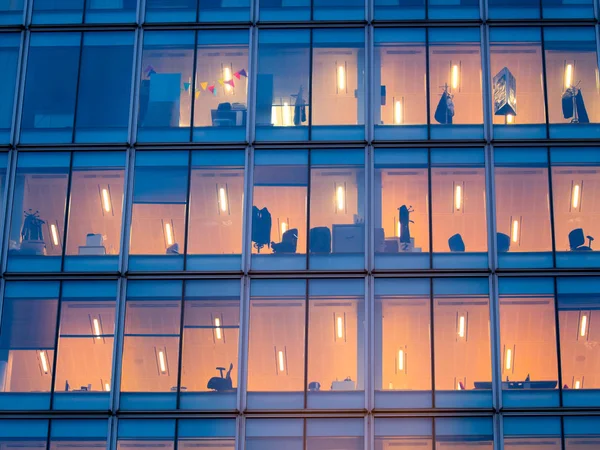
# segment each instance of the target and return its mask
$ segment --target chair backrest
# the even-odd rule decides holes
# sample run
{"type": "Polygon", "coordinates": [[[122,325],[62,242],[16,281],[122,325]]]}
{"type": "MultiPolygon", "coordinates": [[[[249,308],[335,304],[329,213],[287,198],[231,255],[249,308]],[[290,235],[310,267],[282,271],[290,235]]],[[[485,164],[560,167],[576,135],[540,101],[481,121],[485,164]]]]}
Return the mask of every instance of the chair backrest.
{"type": "Polygon", "coordinates": [[[585,236],[582,228],[578,228],[571,231],[568,236],[570,248],[572,250],[576,249],[576,248],[585,244],[585,236]]]}
{"type": "Polygon", "coordinates": [[[501,233],[497,233],[497,251],[500,252],[508,252],[510,248],[510,238],[507,234],[501,233]]]}
{"type": "Polygon", "coordinates": [[[309,238],[310,242],[310,253],[331,253],[331,232],[328,227],[315,227],[310,230],[309,238]]]}
{"type": "Polygon", "coordinates": [[[294,229],[287,230],[282,236],[282,242],[285,243],[293,244],[295,246],[297,245],[298,237],[298,229],[294,229]]]}
{"type": "Polygon", "coordinates": [[[448,243],[451,252],[464,252],[465,250],[465,245],[462,236],[459,234],[455,234],[449,238],[448,243]]]}

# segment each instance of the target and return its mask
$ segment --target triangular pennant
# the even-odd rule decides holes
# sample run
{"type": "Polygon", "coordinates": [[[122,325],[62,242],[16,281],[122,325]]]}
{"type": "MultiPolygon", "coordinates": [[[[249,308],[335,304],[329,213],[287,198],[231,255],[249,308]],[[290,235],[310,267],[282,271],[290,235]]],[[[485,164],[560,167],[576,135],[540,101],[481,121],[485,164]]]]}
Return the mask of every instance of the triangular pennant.
{"type": "Polygon", "coordinates": [[[220,85],[223,85],[224,84],[224,80],[223,79],[219,79],[217,80],[220,85]]]}
{"type": "Polygon", "coordinates": [[[242,76],[247,77],[247,71],[246,73],[245,69],[241,69],[238,73],[242,76]]]}
{"type": "Polygon", "coordinates": [[[235,72],[233,75],[238,79],[242,78],[241,77],[240,73],[239,72],[235,72]]]}
{"type": "Polygon", "coordinates": [[[184,87],[184,90],[187,91],[189,90],[190,84],[189,82],[185,82],[183,83],[184,87]]]}
{"type": "Polygon", "coordinates": [[[202,90],[206,90],[206,89],[208,85],[208,83],[206,82],[201,82],[200,85],[202,90]]]}
{"type": "Polygon", "coordinates": [[[233,79],[225,81],[225,83],[230,85],[231,87],[235,87],[233,79]]]}
{"type": "Polygon", "coordinates": [[[213,85],[211,85],[206,88],[212,93],[216,92],[215,91],[215,86],[213,85]]]}
{"type": "Polygon", "coordinates": [[[217,96],[217,87],[215,86],[213,91],[213,95],[216,96],[217,96]]]}
{"type": "Polygon", "coordinates": [[[200,95],[200,91],[196,91],[195,94],[195,95],[196,100],[199,96],[200,95]]]}

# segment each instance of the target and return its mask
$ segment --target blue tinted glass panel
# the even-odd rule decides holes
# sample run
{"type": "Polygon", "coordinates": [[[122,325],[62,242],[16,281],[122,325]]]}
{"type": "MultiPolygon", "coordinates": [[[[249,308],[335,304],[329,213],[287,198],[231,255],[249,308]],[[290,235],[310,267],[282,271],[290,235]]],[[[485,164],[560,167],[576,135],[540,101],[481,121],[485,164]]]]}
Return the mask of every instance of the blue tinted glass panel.
{"type": "MultiPolygon", "coordinates": [[[[0,66],[4,68],[0,74],[0,96],[3,100],[0,103],[0,142],[4,143],[8,143],[10,139],[10,133],[12,122],[17,70],[17,65],[19,57],[20,34],[6,34],[0,35],[0,66]]],[[[0,18],[2,13],[0,11],[0,18]]]]}
{"type": "Polygon", "coordinates": [[[594,17],[594,6],[592,0],[579,0],[572,2],[565,2],[558,0],[542,0],[542,10],[544,18],[553,19],[589,18],[594,17]]]}
{"type": "Polygon", "coordinates": [[[33,17],[32,19],[34,23],[55,24],[81,23],[83,16],[84,0],[35,0],[33,3],[33,17]]]}
{"type": "Polygon", "coordinates": [[[467,19],[472,19],[479,18],[480,15],[479,0],[428,0],[428,15],[430,19],[456,19],[460,18],[467,19]]]}
{"type": "Polygon", "coordinates": [[[16,1],[3,2],[0,6],[0,24],[18,24],[22,23],[24,19],[24,15],[23,11],[24,7],[24,0],[14,0],[16,1]]]}
{"type": "Polygon", "coordinates": [[[376,19],[385,20],[393,19],[398,20],[425,19],[425,0],[374,0],[375,10],[374,14],[376,19]]]}
{"type": "Polygon", "coordinates": [[[490,18],[507,19],[525,19],[540,18],[540,0],[488,0],[488,14],[490,18]]]}
{"type": "Polygon", "coordinates": [[[21,142],[26,143],[54,142],[59,143],[72,142],[75,110],[81,39],[81,33],[36,33],[31,36],[26,78],[21,130],[21,142]],[[49,66],[51,60],[52,71],[49,66]]]}
{"type": "Polygon", "coordinates": [[[136,21],[136,16],[137,0],[86,0],[86,7],[84,19],[86,23],[132,23],[136,21]]]}
{"type": "Polygon", "coordinates": [[[350,0],[346,1],[336,0],[313,0],[313,20],[341,20],[346,21],[359,20],[363,20],[365,15],[365,2],[362,0],[350,0]]]}
{"type": "Polygon", "coordinates": [[[84,33],[83,48],[81,59],[81,68],[77,108],[75,141],[80,142],[126,142],[128,129],[130,97],[132,77],[134,33],[84,33]]]}
{"type": "Polygon", "coordinates": [[[248,21],[250,17],[250,10],[251,0],[199,0],[199,22],[235,22],[248,21]]]}
{"type": "Polygon", "coordinates": [[[197,13],[198,0],[146,0],[146,21],[159,23],[164,22],[195,22],[197,13]]]}

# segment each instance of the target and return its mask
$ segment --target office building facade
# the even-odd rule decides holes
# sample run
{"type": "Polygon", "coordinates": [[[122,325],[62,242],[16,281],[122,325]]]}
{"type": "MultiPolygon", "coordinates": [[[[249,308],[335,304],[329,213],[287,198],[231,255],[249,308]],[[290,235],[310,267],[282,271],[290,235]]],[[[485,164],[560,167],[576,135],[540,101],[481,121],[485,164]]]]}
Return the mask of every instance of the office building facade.
{"type": "Polygon", "coordinates": [[[599,6],[593,0],[0,0],[0,196],[1,200],[0,395],[0,450],[180,449],[269,450],[452,450],[592,450],[600,446],[600,243],[600,148],[599,6]]]}

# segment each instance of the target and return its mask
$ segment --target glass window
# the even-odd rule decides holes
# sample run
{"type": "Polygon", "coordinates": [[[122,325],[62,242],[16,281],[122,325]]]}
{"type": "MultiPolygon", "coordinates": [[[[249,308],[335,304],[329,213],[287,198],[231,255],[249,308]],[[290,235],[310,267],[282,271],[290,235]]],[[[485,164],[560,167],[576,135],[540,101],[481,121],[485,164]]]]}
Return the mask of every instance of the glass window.
{"type": "Polygon", "coordinates": [[[310,163],[311,173],[310,177],[309,234],[309,269],[364,269],[365,228],[366,204],[364,158],[364,150],[313,150],[310,155],[310,163]]]}
{"type": "Polygon", "coordinates": [[[393,448],[402,448],[408,450],[428,450],[432,448],[432,420],[428,418],[375,418],[375,431],[374,450],[385,450],[393,448]]]}
{"type": "Polygon", "coordinates": [[[487,268],[486,188],[484,162],[484,154],[481,149],[436,149],[431,151],[432,236],[433,244],[433,265],[437,268],[474,267],[487,268]]]}
{"type": "Polygon", "coordinates": [[[600,278],[588,278],[572,277],[572,278],[557,278],[557,293],[561,354],[562,393],[564,406],[596,406],[600,404],[600,349],[598,344],[600,340],[600,334],[596,321],[600,314],[600,278]]]}
{"type": "Polygon", "coordinates": [[[307,230],[308,157],[308,152],[300,150],[257,150],[255,154],[252,221],[252,268],[260,270],[289,270],[306,268],[307,230]]]}
{"type": "Polygon", "coordinates": [[[575,2],[570,2],[566,3],[558,0],[542,0],[542,7],[543,17],[549,19],[559,19],[584,18],[592,18],[594,15],[594,8],[592,0],[578,0],[575,2]]]}
{"type": "Polygon", "coordinates": [[[18,158],[13,200],[9,242],[8,272],[37,272],[60,271],[63,248],[67,189],[69,175],[70,155],[66,153],[20,153],[18,158]]]}
{"type": "Polygon", "coordinates": [[[245,440],[245,446],[246,450],[276,450],[285,448],[287,450],[304,450],[303,435],[304,421],[301,419],[246,419],[245,426],[246,435],[245,440]]]}
{"type": "Polygon", "coordinates": [[[488,278],[471,279],[463,278],[461,279],[434,279],[433,283],[434,307],[433,328],[435,360],[435,407],[463,407],[467,405],[474,407],[490,406],[492,402],[491,381],[490,314],[488,278]]]}
{"type": "Polygon", "coordinates": [[[65,143],[74,141],[81,142],[125,142],[127,138],[133,54],[133,33],[76,33],[37,33],[32,35],[29,54],[21,133],[21,143],[39,143],[50,142],[65,143]],[[51,59],[60,69],[48,71],[47,63],[51,59]]]}
{"type": "Polygon", "coordinates": [[[259,3],[260,13],[260,22],[273,21],[306,21],[311,20],[311,0],[298,0],[294,1],[278,0],[264,0],[259,3]]]}
{"type": "Polygon", "coordinates": [[[24,22],[24,0],[15,0],[13,1],[5,1],[0,4],[0,24],[4,25],[8,25],[21,24],[24,22]]]}
{"type": "Polygon", "coordinates": [[[90,32],[84,34],[80,68],[77,108],[75,142],[126,142],[128,134],[129,111],[132,75],[134,34],[125,32],[113,33],[90,32]]]}
{"type": "Polygon", "coordinates": [[[59,289],[59,282],[7,282],[5,288],[0,336],[0,392],[11,394],[1,395],[0,409],[15,410],[41,410],[50,408],[50,396],[53,370],[55,365],[55,346],[59,289]]]}
{"type": "Polygon", "coordinates": [[[55,142],[60,143],[72,142],[73,134],[81,40],[81,33],[31,33],[22,116],[21,133],[21,143],[55,142]],[[52,61],[54,69],[48,71],[48,61],[52,61]]]}
{"type": "Polygon", "coordinates": [[[461,418],[438,418],[434,419],[435,429],[435,450],[447,450],[464,447],[474,450],[493,450],[494,446],[493,435],[493,426],[491,418],[475,417],[465,417],[461,418]]]}
{"type": "MultiPolygon", "coordinates": [[[[257,87],[256,102],[256,141],[275,141],[308,140],[308,126],[310,118],[310,34],[310,30],[259,30],[257,87]]],[[[262,9],[265,2],[261,2],[262,9]]]]}
{"type": "Polygon", "coordinates": [[[561,429],[560,418],[556,417],[506,417],[503,422],[504,438],[504,444],[505,448],[511,448],[517,450],[561,450],[561,429]]]}
{"type": "Polygon", "coordinates": [[[117,283],[113,281],[66,281],[62,284],[59,329],[53,407],[57,409],[92,409],[107,410],[109,406],[109,395],[112,385],[111,381],[115,315],[115,302],[117,291],[117,283]]]}
{"type": "Polygon", "coordinates": [[[146,21],[162,23],[167,22],[221,22],[225,21],[230,22],[242,21],[247,22],[250,17],[250,0],[208,0],[210,1],[186,0],[167,1],[161,0],[147,0],[146,9],[146,21]]]}
{"type": "Polygon", "coordinates": [[[425,29],[375,29],[374,74],[374,109],[375,139],[427,139],[427,121],[426,64],[425,29]]]}
{"type": "MultiPolygon", "coordinates": [[[[5,143],[9,143],[12,124],[17,72],[17,66],[19,58],[19,49],[21,37],[19,33],[7,33],[0,35],[0,66],[4,68],[0,74],[0,96],[3,100],[0,103],[0,142],[5,143]]],[[[9,16],[6,11],[2,11],[2,7],[0,4],[0,24],[3,17],[9,16]]]]}
{"type": "MultiPolygon", "coordinates": [[[[138,141],[175,142],[190,142],[191,107],[192,101],[192,85],[195,35],[194,31],[148,31],[144,33],[141,72],[141,80],[139,96],[138,141]]],[[[174,6],[173,2],[166,3],[161,0],[156,0],[156,3],[174,6]]],[[[152,2],[149,1],[147,6],[149,15],[152,2]]]]}
{"type": "Polygon", "coordinates": [[[364,337],[365,329],[364,284],[362,280],[257,280],[252,283],[250,310],[250,322],[248,384],[248,407],[253,409],[275,408],[320,408],[331,409],[332,404],[339,408],[361,408],[364,403],[364,337]],[[305,405],[303,385],[308,391],[305,405]],[[306,373],[304,367],[307,353],[308,359],[306,373]],[[305,332],[307,336],[305,349],[305,332]]]}
{"type": "Polygon", "coordinates": [[[429,184],[428,153],[426,149],[376,149],[375,154],[374,203],[375,215],[374,228],[375,266],[379,269],[413,269],[430,267],[429,240],[429,184]]]}
{"type": "Polygon", "coordinates": [[[197,39],[195,83],[193,87],[188,79],[183,79],[183,90],[189,97],[194,90],[194,126],[193,141],[244,141],[246,133],[247,110],[248,70],[248,30],[228,30],[226,31],[199,31],[197,39]]]}
{"type": "Polygon", "coordinates": [[[120,249],[122,214],[123,210],[125,153],[119,152],[104,153],[96,152],[78,152],[73,154],[69,208],[69,216],[64,267],[65,271],[85,271],[96,270],[117,271],[120,249]]]}
{"type": "Polygon", "coordinates": [[[58,450],[67,447],[76,450],[89,450],[93,449],[100,450],[106,450],[108,447],[107,431],[108,433],[108,424],[106,420],[52,420],[50,431],[50,443],[49,450],[58,450]]]}
{"type": "Polygon", "coordinates": [[[365,103],[364,79],[365,75],[365,64],[364,29],[320,29],[313,30],[312,79],[312,126],[312,140],[363,140],[365,135],[364,127],[365,103]]]}
{"type": "MultiPolygon", "coordinates": [[[[4,197],[6,190],[7,186],[6,186],[8,167],[8,153],[4,152],[0,152],[0,200],[4,203],[4,197]]],[[[1,217],[3,221],[6,213],[4,210],[0,215],[1,217]]]]}
{"type": "Polygon", "coordinates": [[[507,279],[503,277],[499,284],[500,306],[500,362],[502,377],[503,401],[504,406],[558,406],[558,379],[556,325],[553,280],[540,278],[507,279]]]}
{"type": "Polygon", "coordinates": [[[26,450],[45,450],[47,444],[48,424],[48,420],[28,419],[20,419],[18,420],[0,420],[0,447],[4,449],[16,447],[26,450]]]}
{"type": "Polygon", "coordinates": [[[425,0],[374,0],[374,17],[378,20],[404,20],[425,19],[425,13],[426,9],[425,4],[425,0]]]}
{"type": "Polygon", "coordinates": [[[496,236],[499,266],[512,268],[521,267],[552,267],[552,241],[550,219],[549,188],[547,159],[547,149],[502,149],[498,148],[494,150],[495,166],[496,216],[496,236]]]}
{"type": "Polygon", "coordinates": [[[346,450],[362,450],[364,447],[364,420],[361,418],[349,418],[345,419],[306,419],[306,450],[334,450],[342,448],[346,450]]]}
{"type": "Polygon", "coordinates": [[[331,409],[333,405],[338,409],[361,408],[364,404],[364,357],[365,323],[364,284],[363,280],[309,280],[308,320],[308,363],[307,374],[308,380],[307,407],[331,409]]]}
{"type": "Polygon", "coordinates": [[[178,430],[178,448],[185,450],[193,450],[199,448],[231,450],[235,450],[236,419],[180,419],[177,424],[178,430]]]}
{"type": "Polygon", "coordinates": [[[180,396],[180,407],[187,409],[223,409],[232,410],[236,409],[238,378],[238,355],[240,304],[240,280],[197,280],[185,282],[182,360],[180,396]]]}
{"type": "MultiPolygon", "coordinates": [[[[540,17],[540,10],[541,0],[487,0],[488,4],[488,17],[496,19],[511,19],[515,18],[526,19],[535,19],[540,17]]],[[[513,28],[513,33],[519,33],[521,30],[513,28]]],[[[493,32],[493,28],[489,30],[493,32]]]]}
{"type": "MultiPolygon", "coordinates": [[[[481,77],[480,30],[476,28],[464,28],[462,29],[429,29],[429,71],[430,109],[431,139],[483,139],[483,113],[481,77]]],[[[455,5],[456,1],[450,0],[452,4],[455,5]]]]}
{"type": "MultiPolygon", "coordinates": [[[[432,406],[431,331],[430,282],[428,279],[383,279],[377,278],[375,283],[375,405],[379,408],[395,408],[402,407],[427,408],[432,406]]],[[[393,443],[398,439],[392,439],[393,443]]]]}
{"type": "Polygon", "coordinates": [[[566,139],[581,138],[598,138],[600,134],[600,94],[598,76],[598,62],[596,50],[596,36],[593,28],[587,27],[577,28],[544,28],[544,35],[546,76],[550,129],[550,138],[562,138],[566,139]]]}
{"type": "Polygon", "coordinates": [[[363,20],[365,16],[365,0],[350,0],[346,1],[334,0],[313,0],[313,20],[341,20],[346,21],[363,20]]]}
{"type": "Polygon", "coordinates": [[[197,12],[198,0],[178,0],[174,1],[154,0],[146,0],[146,22],[195,22],[197,17],[197,12]]]}
{"type": "Polygon", "coordinates": [[[593,450],[598,444],[600,425],[598,417],[587,417],[563,417],[564,427],[564,446],[565,450],[593,450]]]}
{"type": "MultiPolygon", "coordinates": [[[[296,409],[304,407],[305,361],[305,333],[307,284],[305,280],[252,280],[251,287],[249,321],[247,403],[248,409],[296,409]]],[[[312,387],[317,388],[316,384],[312,387]]]]}
{"type": "MultiPolygon", "coordinates": [[[[539,28],[490,28],[491,93],[494,135],[494,139],[546,138],[545,122],[544,87],[542,73],[542,64],[541,32],[539,28]]],[[[509,11],[515,11],[512,4],[509,11]]],[[[516,2],[522,5],[528,2],[516,2]]],[[[538,0],[534,2],[538,6],[538,0]]]]}
{"type": "Polygon", "coordinates": [[[183,270],[185,249],[186,226],[189,168],[189,153],[185,151],[171,151],[167,152],[140,152],[136,154],[130,247],[129,270],[183,270]]]}
{"type": "Polygon", "coordinates": [[[127,289],[121,382],[121,409],[137,410],[144,409],[174,409],[176,405],[176,397],[179,385],[178,378],[182,288],[182,281],[129,281],[127,289]]]}
{"type": "Polygon", "coordinates": [[[222,150],[213,152],[192,152],[191,161],[190,196],[189,200],[190,210],[186,269],[214,271],[219,270],[240,270],[242,241],[244,188],[244,163],[245,155],[243,151],[231,151],[222,150]]]}
{"type": "Polygon", "coordinates": [[[83,21],[87,23],[128,23],[135,22],[136,8],[136,0],[91,0],[86,2],[85,0],[35,0],[33,6],[33,16],[32,21],[36,24],[57,24],[80,23],[83,21]]]}
{"type": "Polygon", "coordinates": [[[555,148],[551,151],[553,206],[555,239],[556,251],[556,263],[558,267],[600,267],[600,246],[594,244],[594,237],[600,237],[600,154],[598,148],[555,148]]]}
{"type": "Polygon", "coordinates": [[[480,16],[479,0],[428,0],[428,19],[441,19],[445,20],[462,18],[463,19],[478,19],[480,16]]]}
{"type": "Polygon", "coordinates": [[[117,450],[128,450],[133,448],[143,450],[150,450],[158,448],[165,450],[173,450],[175,447],[175,429],[176,425],[175,420],[171,419],[148,420],[134,419],[122,419],[118,421],[117,446],[117,450]]]}

